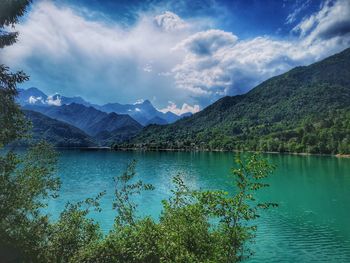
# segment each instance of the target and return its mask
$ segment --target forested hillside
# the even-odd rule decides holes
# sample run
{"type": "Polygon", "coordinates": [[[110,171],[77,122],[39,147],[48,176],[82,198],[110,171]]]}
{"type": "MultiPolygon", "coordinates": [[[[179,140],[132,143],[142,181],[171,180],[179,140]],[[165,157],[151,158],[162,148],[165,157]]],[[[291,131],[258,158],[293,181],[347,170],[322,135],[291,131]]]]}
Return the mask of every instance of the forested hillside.
{"type": "Polygon", "coordinates": [[[96,141],[81,130],[67,123],[56,120],[48,117],[38,112],[26,110],[24,111],[26,118],[32,123],[31,137],[27,140],[21,142],[21,145],[33,143],[37,143],[43,140],[48,142],[57,147],[92,147],[98,145],[96,141]]]}
{"type": "Polygon", "coordinates": [[[130,147],[182,149],[249,150],[288,152],[331,153],[350,153],[350,48],[310,66],[298,67],[284,74],[272,78],[262,83],[246,94],[232,97],[227,96],[219,100],[202,111],[190,117],[180,120],[173,124],[164,126],[152,125],[146,128],[136,137],[132,140],[116,147],[130,147]]]}

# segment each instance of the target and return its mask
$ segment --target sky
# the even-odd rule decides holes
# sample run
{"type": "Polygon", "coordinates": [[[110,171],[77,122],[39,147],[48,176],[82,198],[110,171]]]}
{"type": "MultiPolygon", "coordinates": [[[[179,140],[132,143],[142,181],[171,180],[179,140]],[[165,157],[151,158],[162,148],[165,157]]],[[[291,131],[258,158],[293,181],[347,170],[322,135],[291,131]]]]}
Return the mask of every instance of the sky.
{"type": "Polygon", "coordinates": [[[178,114],[189,111],[197,112],[223,96],[243,94],[270,77],[283,73],[296,66],[311,64],[350,46],[350,0],[177,0],[147,0],[143,1],[129,0],[59,0],[55,1],[43,0],[34,0],[27,13],[13,30],[18,31],[20,35],[17,43],[0,51],[0,63],[4,63],[14,70],[23,70],[30,76],[30,80],[21,86],[25,88],[35,86],[48,94],[59,93],[66,96],[80,96],[91,102],[101,104],[113,102],[132,103],[141,99],[148,99],[159,109],[163,111],[169,110],[178,114]]]}

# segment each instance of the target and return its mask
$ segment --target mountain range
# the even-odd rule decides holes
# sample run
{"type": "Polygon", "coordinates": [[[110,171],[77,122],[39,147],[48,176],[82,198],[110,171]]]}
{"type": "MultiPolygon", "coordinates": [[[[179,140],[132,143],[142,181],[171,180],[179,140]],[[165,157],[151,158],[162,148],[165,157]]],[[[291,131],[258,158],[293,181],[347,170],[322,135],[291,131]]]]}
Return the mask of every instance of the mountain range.
{"type": "Polygon", "coordinates": [[[97,146],[96,140],[92,138],[81,130],[75,127],[64,122],[59,121],[48,117],[38,112],[28,110],[24,110],[25,116],[30,120],[32,124],[32,128],[31,132],[32,138],[28,141],[22,141],[21,144],[35,143],[40,141],[45,140],[53,144],[57,147],[90,147],[97,146]]]}
{"type": "Polygon", "coordinates": [[[128,104],[110,103],[100,106],[93,106],[100,110],[108,113],[113,112],[121,114],[128,114],[137,121],[144,126],[146,126],[149,124],[161,124],[159,125],[169,124],[189,115],[192,113],[185,113],[179,116],[169,111],[164,113],[156,109],[149,100],[143,100],[145,101],[140,101],[133,104],[128,104]]]}
{"type": "Polygon", "coordinates": [[[223,97],[200,112],[189,116],[178,116],[172,113],[163,113],[154,108],[151,102],[147,100],[133,104],[112,103],[103,105],[94,105],[79,97],[68,98],[58,95],[48,96],[36,88],[20,90],[18,100],[34,127],[34,139],[45,138],[57,146],[101,146],[114,144],[116,148],[211,150],[246,150],[276,152],[293,152],[334,154],[339,153],[350,153],[350,48],[340,53],[308,66],[297,67],[281,75],[268,79],[244,95],[223,97]]]}
{"type": "Polygon", "coordinates": [[[73,103],[82,105],[88,107],[92,107],[103,112],[109,113],[126,114],[128,115],[144,126],[151,124],[158,124],[162,125],[172,123],[184,117],[191,116],[190,111],[179,116],[169,111],[164,113],[156,109],[149,100],[142,100],[132,104],[108,103],[109,104],[100,105],[94,104],[87,101],[80,97],[66,97],[59,94],[47,95],[36,87],[32,87],[28,89],[19,89],[19,93],[17,101],[22,107],[31,107],[35,110],[37,106],[44,107],[56,107],[73,104],[73,103]]]}
{"type": "Polygon", "coordinates": [[[137,131],[141,130],[143,126],[136,121],[128,115],[124,114],[108,113],[100,111],[90,106],[88,107],[77,103],[73,103],[68,105],[66,104],[59,106],[46,107],[34,105],[29,105],[23,106],[24,109],[36,111],[41,113],[51,118],[61,121],[65,122],[78,128],[82,130],[91,136],[95,136],[102,131],[106,131],[110,132],[114,130],[118,129],[122,127],[130,127],[130,129],[137,131]]]}
{"type": "Polygon", "coordinates": [[[80,97],[67,97],[57,94],[49,96],[37,88],[32,87],[28,89],[19,89],[19,93],[17,101],[25,112],[26,116],[33,123],[33,135],[32,140],[36,141],[40,138],[45,139],[57,146],[76,147],[107,146],[127,140],[139,133],[143,126],[153,124],[164,125],[175,121],[183,117],[191,115],[191,113],[187,113],[181,116],[168,112],[164,113],[159,111],[147,100],[125,105],[117,103],[111,103],[103,105],[92,104],[80,97]],[[64,126],[67,130],[66,134],[62,132],[64,126]]]}
{"type": "Polygon", "coordinates": [[[288,152],[325,153],[350,153],[350,48],[340,53],[308,66],[297,67],[284,74],[268,79],[244,95],[223,97],[200,112],[169,125],[151,125],[143,129],[131,142],[118,145],[117,147],[159,149],[197,149],[220,150],[246,150],[288,152]]]}

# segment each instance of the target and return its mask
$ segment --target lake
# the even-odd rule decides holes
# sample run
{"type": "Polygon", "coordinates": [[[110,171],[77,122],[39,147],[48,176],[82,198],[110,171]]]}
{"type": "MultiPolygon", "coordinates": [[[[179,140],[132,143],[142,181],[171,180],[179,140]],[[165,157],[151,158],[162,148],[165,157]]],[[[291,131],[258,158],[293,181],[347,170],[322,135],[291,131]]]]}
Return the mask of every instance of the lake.
{"type": "MultiPolygon", "coordinates": [[[[326,156],[305,156],[270,154],[266,156],[270,162],[277,166],[275,173],[267,180],[271,186],[260,193],[258,198],[279,203],[279,207],[263,213],[257,221],[258,228],[256,243],[252,245],[256,253],[248,262],[350,262],[350,159],[343,159],[326,156]]],[[[88,197],[92,197],[105,189],[108,193],[101,199],[102,212],[90,215],[101,224],[102,228],[106,233],[112,226],[115,213],[112,209],[114,186],[113,178],[125,170],[127,163],[133,159],[137,160],[137,172],[140,179],[155,186],[155,190],[142,195],[138,200],[141,214],[157,217],[161,210],[161,200],[169,197],[171,189],[171,178],[179,173],[183,174],[186,184],[192,188],[219,189],[232,190],[232,179],[229,168],[233,167],[234,154],[230,153],[190,152],[120,152],[106,151],[61,150],[59,161],[59,175],[62,182],[62,186],[59,198],[49,203],[49,211],[55,219],[68,200],[73,201],[78,201],[88,197]]]]}

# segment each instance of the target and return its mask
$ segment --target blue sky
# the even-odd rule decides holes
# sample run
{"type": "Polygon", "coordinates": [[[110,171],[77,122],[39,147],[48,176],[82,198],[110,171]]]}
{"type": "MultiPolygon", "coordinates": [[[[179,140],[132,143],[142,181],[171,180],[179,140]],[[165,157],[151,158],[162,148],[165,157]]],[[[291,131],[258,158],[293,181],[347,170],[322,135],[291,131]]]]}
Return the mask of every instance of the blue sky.
{"type": "Polygon", "coordinates": [[[197,111],[223,96],[245,93],[263,80],[286,71],[295,66],[310,64],[350,46],[350,0],[238,0],[234,1],[204,0],[183,1],[179,0],[118,1],[106,0],[40,0],[34,2],[21,22],[16,28],[20,34],[18,43],[1,51],[0,55],[2,60],[14,69],[22,69],[32,77],[23,87],[35,86],[49,94],[57,92],[67,96],[81,96],[92,102],[101,104],[111,102],[132,103],[139,99],[149,99],[157,108],[180,113],[187,111],[197,111]]]}

